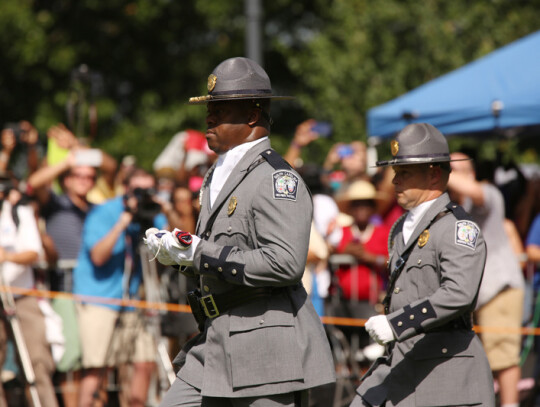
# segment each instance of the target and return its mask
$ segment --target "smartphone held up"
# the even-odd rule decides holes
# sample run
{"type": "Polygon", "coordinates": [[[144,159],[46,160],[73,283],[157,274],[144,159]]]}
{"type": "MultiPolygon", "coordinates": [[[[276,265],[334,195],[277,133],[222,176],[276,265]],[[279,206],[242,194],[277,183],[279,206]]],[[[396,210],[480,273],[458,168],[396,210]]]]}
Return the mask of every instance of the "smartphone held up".
{"type": "Polygon", "coordinates": [[[330,137],[332,133],[332,124],[329,122],[322,121],[318,121],[314,123],[314,124],[311,128],[311,130],[319,135],[319,137],[326,138],[330,137]]]}
{"type": "Polygon", "coordinates": [[[75,164],[79,166],[83,166],[100,167],[103,159],[102,155],[102,151],[98,149],[80,149],[75,152],[75,164]]]}

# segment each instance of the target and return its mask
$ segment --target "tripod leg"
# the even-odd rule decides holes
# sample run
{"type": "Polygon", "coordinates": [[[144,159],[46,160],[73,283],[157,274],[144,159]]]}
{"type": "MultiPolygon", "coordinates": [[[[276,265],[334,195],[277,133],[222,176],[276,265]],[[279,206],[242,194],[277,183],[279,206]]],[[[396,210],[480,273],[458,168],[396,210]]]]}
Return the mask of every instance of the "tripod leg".
{"type": "Polygon", "coordinates": [[[158,344],[158,355],[160,362],[160,366],[162,366],[165,371],[164,374],[168,377],[169,386],[172,385],[176,378],[176,375],[173,368],[166,346],[164,342],[160,340],[158,344]]]}
{"type": "Polygon", "coordinates": [[[29,391],[33,407],[41,407],[41,405],[35,382],[36,378],[28,351],[24,341],[19,323],[15,316],[9,317],[14,339],[17,349],[26,381],[29,387],[29,391]]]}
{"type": "MultiPolygon", "coordinates": [[[[149,323],[149,328],[154,338],[157,349],[157,354],[158,372],[160,377],[161,389],[164,394],[175,380],[176,376],[171,360],[166,347],[161,338],[161,332],[159,324],[159,314],[156,314],[149,323]]],[[[141,258],[145,291],[148,300],[162,303],[162,298],[159,287],[159,277],[157,271],[156,263],[150,261],[151,257],[149,252],[145,245],[141,245],[139,251],[141,258]]]]}
{"type": "MultiPolygon", "coordinates": [[[[35,374],[27,348],[22,333],[19,322],[15,314],[15,302],[12,293],[8,291],[3,291],[0,295],[0,299],[2,303],[2,307],[6,315],[7,320],[10,326],[14,342],[21,364],[25,380],[29,388],[30,399],[33,407],[41,407],[41,405],[35,382],[36,380],[35,374]]],[[[3,286],[3,277],[0,282],[3,286]]]]}

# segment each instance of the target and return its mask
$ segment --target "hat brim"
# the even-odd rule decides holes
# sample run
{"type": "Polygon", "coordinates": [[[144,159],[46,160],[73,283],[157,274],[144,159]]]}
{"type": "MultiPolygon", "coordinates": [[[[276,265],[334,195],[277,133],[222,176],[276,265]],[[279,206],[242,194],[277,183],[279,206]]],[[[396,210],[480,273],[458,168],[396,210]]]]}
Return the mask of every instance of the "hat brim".
{"type": "Polygon", "coordinates": [[[415,165],[428,164],[448,162],[465,161],[469,161],[473,158],[449,159],[442,159],[434,158],[430,159],[422,158],[408,158],[404,159],[394,158],[396,159],[381,161],[377,161],[375,166],[370,168],[375,168],[390,166],[415,165]]]}
{"type": "Polygon", "coordinates": [[[292,96],[283,96],[269,95],[253,94],[249,95],[243,94],[236,95],[220,95],[216,96],[212,95],[207,95],[195,97],[191,97],[187,103],[193,105],[205,104],[209,102],[227,101],[246,100],[261,99],[284,100],[291,100],[296,98],[292,96]]]}
{"type": "Polygon", "coordinates": [[[347,212],[349,209],[351,201],[371,201],[375,202],[387,199],[387,194],[377,191],[373,197],[359,196],[353,196],[340,198],[336,199],[336,203],[338,207],[341,212],[347,212]]]}

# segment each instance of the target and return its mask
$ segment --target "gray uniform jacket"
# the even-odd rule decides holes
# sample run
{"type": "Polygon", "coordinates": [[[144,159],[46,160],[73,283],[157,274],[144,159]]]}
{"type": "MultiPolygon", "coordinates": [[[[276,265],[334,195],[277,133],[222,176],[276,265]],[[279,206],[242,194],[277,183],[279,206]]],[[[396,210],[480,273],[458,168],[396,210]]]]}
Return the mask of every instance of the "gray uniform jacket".
{"type": "Polygon", "coordinates": [[[174,361],[180,367],[178,377],[200,390],[203,396],[236,398],[286,393],[306,389],[335,381],[334,364],[325,331],[300,281],[305,268],[313,210],[311,196],[301,177],[287,166],[282,158],[273,152],[284,169],[274,169],[264,158],[257,166],[253,165],[271,145],[267,139],[252,147],[236,165],[210,210],[209,191],[210,180],[204,182],[201,199],[202,206],[196,234],[204,232],[212,211],[220,210],[211,229],[195,249],[193,273],[199,278],[202,295],[225,293],[237,287],[282,287],[277,294],[235,307],[212,319],[207,319],[204,331],[186,344],[174,361]]]}
{"type": "Polygon", "coordinates": [[[387,317],[397,340],[391,347],[390,356],[377,361],[358,388],[357,393],[372,406],[380,406],[386,399],[386,406],[450,406],[479,405],[493,407],[495,403],[491,371],[480,340],[471,329],[471,314],[474,308],[486,258],[486,246],[479,229],[462,208],[451,203],[446,192],[434,202],[422,219],[405,246],[402,231],[404,216],[399,220],[390,236],[390,270],[395,270],[396,263],[409,246],[414,246],[405,265],[394,286],[387,317]],[[451,211],[430,224],[446,207],[451,211]]]}

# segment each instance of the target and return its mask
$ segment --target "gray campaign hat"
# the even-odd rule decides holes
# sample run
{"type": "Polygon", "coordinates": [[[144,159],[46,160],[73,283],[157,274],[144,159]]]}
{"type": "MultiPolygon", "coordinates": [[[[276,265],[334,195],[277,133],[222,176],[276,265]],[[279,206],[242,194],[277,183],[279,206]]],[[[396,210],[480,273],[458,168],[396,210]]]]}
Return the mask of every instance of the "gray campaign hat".
{"type": "Polygon", "coordinates": [[[395,140],[391,141],[391,151],[393,159],[385,161],[378,161],[376,164],[377,167],[405,165],[456,161],[460,161],[463,159],[453,160],[450,159],[449,148],[446,139],[440,131],[432,125],[428,123],[415,123],[408,125],[399,132],[395,140]]]}
{"type": "Polygon", "coordinates": [[[287,96],[277,96],[273,94],[269,77],[263,68],[253,60],[242,57],[234,57],[226,60],[220,63],[209,76],[207,84],[208,95],[189,98],[189,104],[201,104],[213,101],[257,99],[293,99],[293,97],[287,96]]]}

